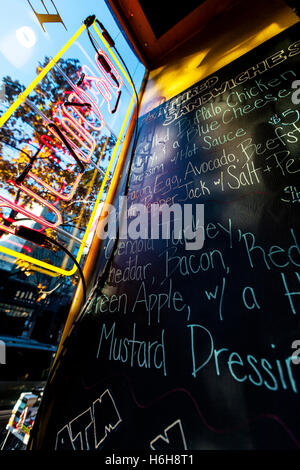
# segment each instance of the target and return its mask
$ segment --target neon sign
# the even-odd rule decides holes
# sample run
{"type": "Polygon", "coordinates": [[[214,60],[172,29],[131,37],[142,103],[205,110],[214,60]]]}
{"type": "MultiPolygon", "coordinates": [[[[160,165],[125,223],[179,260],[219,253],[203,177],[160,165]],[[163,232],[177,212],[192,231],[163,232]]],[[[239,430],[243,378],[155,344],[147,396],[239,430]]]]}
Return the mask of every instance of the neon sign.
{"type": "MultiPolygon", "coordinates": [[[[71,186],[64,180],[59,188],[55,188],[34,173],[34,157],[21,176],[8,182],[52,214],[52,222],[19,203],[0,196],[0,207],[8,208],[39,224],[44,228],[48,228],[59,231],[62,223],[62,217],[57,204],[59,200],[66,201],[71,201],[74,197],[79,186],[87,165],[92,164],[97,167],[91,160],[97,144],[91,132],[95,131],[101,131],[105,126],[109,129],[101,110],[106,106],[106,111],[110,114],[115,113],[118,107],[125,79],[134,91],[133,84],[104,38],[94,23],[95,32],[109,52],[111,58],[99,47],[98,52],[95,56],[95,64],[100,76],[95,75],[87,65],[83,65],[82,70],[88,73],[83,73],[79,82],[75,84],[65,77],[73,90],[67,93],[67,100],[54,104],[51,122],[39,109],[38,111],[27,97],[86,28],[84,24],[70,40],[39,74],[36,78],[0,118],[0,128],[13,113],[24,101],[33,107],[44,119],[46,130],[51,133],[40,136],[40,148],[44,146],[49,150],[49,157],[70,175],[75,170],[79,171],[74,176],[71,186]],[[31,179],[47,193],[49,197],[39,195],[36,191],[32,191],[28,185],[31,179]],[[64,158],[68,163],[69,168],[63,165],[64,158]],[[102,103],[98,101],[97,94],[102,97],[102,103]],[[62,157],[57,156],[58,151],[62,157]],[[53,203],[53,195],[56,199],[53,203]]],[[[135,99],[133,92],[107,168],[104,177],[82,239],[78,239],[80,244],[76,260],[80,261],[99,204],[121,141],[122,136],[130,115],[135,99]]],[[[64,266],[60,267],[13,250],[4,246],[0,246],[0,252],[13,257],[24,260],[58,274],[71,275],[77,270],[75,265],[67,271],[64,266]]],[[[17,219],[11,220],[6,219],[4,224],[0,222],[0,230],[11,235],[15,235],[15,228],[9,225],[19,222],[17,219]]]]}

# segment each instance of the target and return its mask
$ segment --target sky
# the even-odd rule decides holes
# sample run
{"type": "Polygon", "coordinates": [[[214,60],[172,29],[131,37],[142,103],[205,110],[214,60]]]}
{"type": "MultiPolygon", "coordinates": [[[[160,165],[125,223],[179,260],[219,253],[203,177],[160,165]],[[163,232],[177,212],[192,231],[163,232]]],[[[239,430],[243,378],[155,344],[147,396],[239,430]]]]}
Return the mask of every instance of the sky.
{"type": "MultiPolygon", "coordinates": [[[[144,69],[124,38],[104,1],[105,0],[53,0],[56,7],[67,29],[60,23],[44,23],[45,33],[30,5],[28,0],[0,0],[0,77],[10,75],[13,79],[17,79],[27,87],[36,75],[36,65],[43,60],[45,56],[53,57],[81,26],[83,21],[90,15],[95,14],[99,20],[106,28],[116,43],[116,46],[123,57],[138,88],[142,80],[144,73],[144,69]]],[[[39,13],[46,13],[41,0],[30,0],[32,7],[39,13]]],[[[50,14],[56,12],[51,0],[43,0],[50,14]]]]}

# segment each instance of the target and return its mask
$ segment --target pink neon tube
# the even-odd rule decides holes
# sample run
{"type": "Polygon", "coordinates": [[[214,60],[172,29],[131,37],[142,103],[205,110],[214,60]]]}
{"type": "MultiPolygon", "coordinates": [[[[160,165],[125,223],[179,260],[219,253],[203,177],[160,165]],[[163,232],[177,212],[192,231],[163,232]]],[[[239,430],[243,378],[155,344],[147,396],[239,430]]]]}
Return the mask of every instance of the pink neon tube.
{"type": "MultiPolygon", "coordinates": [[[[82,103],[89,103],[91,106],[90,113],[92,112],[100,121],[100,126],[96,126],[94,123],[95,121],[95,117],[92,122],[87,120],[85,116],[82,114],[78,108],[74,106],[72,110],[75,114],[76,113],[83,122],[85,124],[91,128],[96,131],[100,131],[105,124],[103,116],[98,106],[94,100],[83,90],[77,87],[77,93],[71,93],[68,98],[68,102],[71,103],[77,102],[82,103]]],[[[62,106],[62,112],[72,120],[76,122],[75,118],[71,112],[67,108],[64,103],[62,106]]]]}
{"type": "MultiPolygon", "coordinates": [[[[94,138],[86,133],[86,131],[83,131],[81,127],[75,122],[68,118],[63,118],[60,123],[63,128],[68,132],[88,151],[88,155],[84,154],[84,153],[65,133],[65,137],[68,141],[70,145],[73,149],[79,159],[85,163],[89,163],[92,155],[96,146],[96,142],[94,138]],[[68,121],[77,131],[82,137],[82,141],[80,138],[75,132],[73,132],[67,124],[68,121]],[[90,146],[83,144],[84,140],[87,140],[90,146]]],[[[49,130],[57,139],[61,141],[60,137],[57,134],[53,128],[49,128],[49,130]]]]}
{"type": "Polygon", "coordinates": [[[57,191],[47,183],[45,182],[30,171],[29,173],[28,171],[28,176],[29,176],[33,179],[39,184],[59,198],[65,201],[68,201],[72,199],[74,195],[79,183],[83,173],[78,174],[76,178],[72,188],[69,194],[64,195],[63,191],[64,187],[68,184],[63,185],[63,187],[61,191],[57,191]]]}
{"type": "Polygon", "coordinates": [[[99,69],[111,86],[119,91],[121,88],[123,84],[123,82],[122,78],[119,73],[114,66],[109,58],[104,52],[104,51],[99,48],[98,53],[99,54],[95,54],[95,61],[99,69]],[[98,55],[102,55],[105,59],[106,61],[109,65],[111,69],[119,84],[119,86],[116,85],[116,84],[105,70],[102,65],[99,61],[98,59],[98,55]]]}
{"type": "Polygon", "coordinates": [[[26,187],[22,184],[18,184],[13,181],[9,180],[7,181],[27,194],[41,204],[45,206],[56,215],[56,222],[54,223],[45,220],[43,217],[35,215],[34,213],[29,211],[22,206],[8,200],[0,195],[1,200],[9,204],[7,207],[11,208],[34,220],[42,225],[50,228],[54,228],[60,225],[62,221],[62,218],[59,210],[53,205],[26,187]]]}

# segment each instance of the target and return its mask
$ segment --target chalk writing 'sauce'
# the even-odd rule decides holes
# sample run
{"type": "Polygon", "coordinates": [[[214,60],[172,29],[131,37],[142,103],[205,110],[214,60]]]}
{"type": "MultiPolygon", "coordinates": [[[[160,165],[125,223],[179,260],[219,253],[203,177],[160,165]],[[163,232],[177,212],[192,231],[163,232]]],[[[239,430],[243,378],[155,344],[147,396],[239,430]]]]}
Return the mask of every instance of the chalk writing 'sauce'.
{"type": "MultiPolygon", "coordinates": [[[[297,24],[144,116],[140,120],[139,138],[130,177],[128,204],[204,204],[205,216],[205,241],[202,250],[186,250],[184,240],[178,240],[173,236],[168,240],[119,240],[105,280],[95,292],[78,326],[71,335],[67,351],[46,394],[44,405],[54,402],[43,440],[44,448],[180,450],[193,449],[294,449],[300,446],[299,414],[300,366],[292,358],[294,341],[299,339],[300,273],[299,222],[300,192],[300,111],[292,84],[298,77],[300,51],[299,28],[297,24]]],[[[114,242],[108,242],[103,256],[108,258],[114,242]]]]}

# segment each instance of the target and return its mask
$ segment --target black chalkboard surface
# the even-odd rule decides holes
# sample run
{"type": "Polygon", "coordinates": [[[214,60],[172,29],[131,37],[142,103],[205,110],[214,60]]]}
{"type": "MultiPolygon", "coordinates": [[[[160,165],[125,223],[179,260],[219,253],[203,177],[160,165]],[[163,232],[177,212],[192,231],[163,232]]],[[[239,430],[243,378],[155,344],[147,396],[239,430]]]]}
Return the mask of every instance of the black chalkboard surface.
{"type": "Polygon", "coordinates": [[[204,204],[204,246],[198,250],[186,249],[184,239],[176,239],[172,230],[170,239],[119,240],[117,244],[108,241],[103,255],[107,268],[66,345],[66,351],[45,394],[33,436],[33,448],[52,449],[92,449],[180,451],[198,449],[296,449],[300,447],[300,367],[297,350],[300,346],[300,245],[299,222],[300,192],[300,140],[299,79],[300,36],[297,24],[140,118],[138,141],[131,169],[128,194],[128,207],[139,202],[149,208],[154,204],[204,204]]]}

